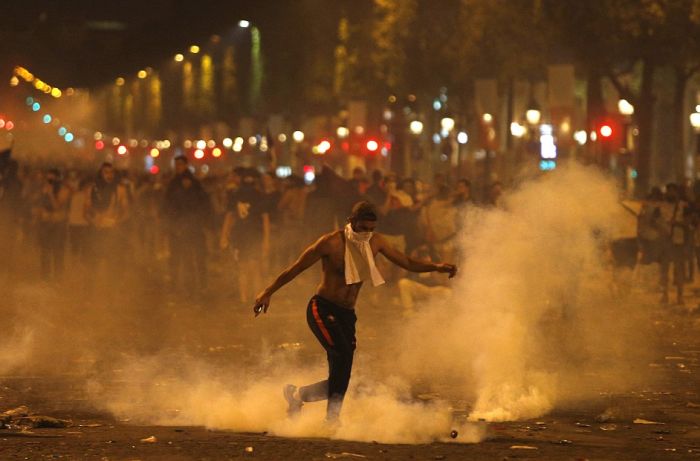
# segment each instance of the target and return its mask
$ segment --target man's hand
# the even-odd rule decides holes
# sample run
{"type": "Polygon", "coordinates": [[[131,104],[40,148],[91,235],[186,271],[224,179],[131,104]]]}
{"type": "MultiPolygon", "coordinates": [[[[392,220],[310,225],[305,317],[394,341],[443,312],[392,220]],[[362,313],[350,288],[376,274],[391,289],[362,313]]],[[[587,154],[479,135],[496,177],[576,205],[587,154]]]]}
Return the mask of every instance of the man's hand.
{"type": "Polygon", "coordinates": [[[271,295],[264,291],[263,290],[256,298],[254,305],[254,313],[256,317],[261,313],[266,313],[269,307],[271,295]]]}
{"type": "Polygon", "coordinates": [[[452,264],[444,263],[438,263],[440,264],[436,264],[437,268],[437,272],[443,273],[447,273],[449,274],[449,278],[453,278],[457,273],[458,269],[456,265],[452,264]]]}

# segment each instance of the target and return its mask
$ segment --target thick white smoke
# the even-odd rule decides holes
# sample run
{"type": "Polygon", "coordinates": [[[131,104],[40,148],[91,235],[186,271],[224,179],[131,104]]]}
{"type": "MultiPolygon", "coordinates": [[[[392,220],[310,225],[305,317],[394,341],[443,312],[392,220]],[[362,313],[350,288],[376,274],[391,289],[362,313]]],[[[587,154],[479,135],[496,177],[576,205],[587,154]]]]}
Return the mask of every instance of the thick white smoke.
{"type": "Polygon", "coordinates": [[[489,421],[516,420],[540,416],[554,408],[558,401],[591,395],[595,386],[617,386],[631,383],[622,364],[628,364],[642,351],[637,340],[644,334],[635,315],[627,315],[634,304],[617,296],[613,286],[613,270],[608,249],[609,239],[617,233],[616,228],[629,222],[634,217],[624,215],[614,183],[596,171],[582,166],[570,166],[529,182],[507,196],[502,209],[476,210],[468,213],[461,238],[462,258],[459,278],[454,285],[454,300],[433,300],[407,331],[402,363],[405,370],[416,378],[431,376],[434,381],[449,383],[449,392],[473,402],[470,420],[485,419],[489,421]]]}

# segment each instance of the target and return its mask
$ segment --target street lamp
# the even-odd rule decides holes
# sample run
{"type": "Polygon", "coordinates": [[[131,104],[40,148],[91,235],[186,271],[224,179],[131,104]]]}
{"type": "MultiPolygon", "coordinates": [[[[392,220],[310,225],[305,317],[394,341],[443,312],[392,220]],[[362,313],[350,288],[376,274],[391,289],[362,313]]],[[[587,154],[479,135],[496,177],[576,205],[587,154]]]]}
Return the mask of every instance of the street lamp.
{"type": "Polygon", "coordinates": [[[338,137],[338,138],[342,139],[348,137],[350,133],[348,128],[344,126],[341,126],[337,128],[336,133],[338,137]]]}
{"type": "Polygon", "coordinates": [[[453,118],[449,117],[445,117],[441,119],[441,126],[444,131],[449,132],[453,130],[455,125],[455,121],[453,118]]]}
{"type": "Polygon", "coordinates": [[[541,117],[541,112],[539,109],[535,108],[531,108],[526,111],[526,119],[528,123],[532,125],[536,125],[540,123],[541,117]]]}
{"type": "Polygon", "coordinates": [[[305,136],[303,132],[298,130],[293,132],[292,137],[295,142],[300,143],[304,140],[305,136]]]}
{"type": "Polygon", "coordinates": [[[239,27],[243,28],[247,28],[250,26],[250,22],[247,20],[240,20],[238,23],[239,27]]]}
{"type": "Polygon", "coordinates": [[[511,135],[517,138],[522,138],[527,132],[527,128],[524,126],[517,122],[512,122],[510,126],[510,129],[511,135]]]}
{"type": "Polygon", "coordinates": [[[696,131],[700,131],[700,112],[695,112],[690,114],[689,118],[691,125],[696,131]]]}
{"type": "Polygon", "coordinates": [[[620,99],[618,102],[618,109],[621,115],[630,116],[634,114],[634,106],[625,99],[620,99]]]}
{"type": "Polygon", "coordinates": [[[410,121],[409,128],[412,134],[416,135],[420,135],[422,133],[424,126],[422,122],[418,120],[415,120],[411,122],[410,121]]]}

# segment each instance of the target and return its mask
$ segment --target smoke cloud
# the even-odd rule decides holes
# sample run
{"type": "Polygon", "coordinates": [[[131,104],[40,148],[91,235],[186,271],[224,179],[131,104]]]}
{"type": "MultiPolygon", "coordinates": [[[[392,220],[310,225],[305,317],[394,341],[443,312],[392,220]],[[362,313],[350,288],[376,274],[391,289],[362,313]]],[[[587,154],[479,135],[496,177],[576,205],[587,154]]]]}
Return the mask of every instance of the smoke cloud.
{"type": "MultiPolygon", "coordinates": [[[[0,373],[27,371],[70,373],[82,377],[94,406],[135,423],[202,426],[228,430],[261,432],[290,437],[319,437],[391,443],[424,443],[439,440],[462,443],[478,442],[486,436],[485,425],[478,420],[495,421],[535,418],[566,404],[590,398],[602,391],[624,390],[646,378],[640,370],[649,349],[644,314],[633,294],[622,295],[616,287],[606,245],[620,224],[631,220],[620,207],[614,182],[593,170],[575,165],[526,182],[506,197],[504,209],[475,209],[467,213],[460,237],[460,274],[451,283],[453,298],[427,300],[412,319],[403,319],[397,307],[373,305],[371,287],[366,287],[359,304],[357,361],[338,428],[324,425],[325,402],[306,404],[299,418],[288,418],[281,388],[287,383],[306,384],[326,377],[325,354],[305,326],[303,304],[292,313],[279,306],[286,296],[286,306],[295,305],[300,292],[312,295],[318,274],[304,276],[276,295],[272,312],[254,321],[247,305],[245,317],[229,298],[216,297],[209,305],[196,307],[163,301],[157,282],[147,276],[111,277],[111,292],[84,290],[80,274],[68,274],[67,290],[37,284],[6,282],[9,293],[1,309],[9,321],[0,356],[0,373]],[[451,429],[460,432],[456,440],[449,439],[451,429]]],[[[36,270],[37,255],[31,252],[20,266],[36,270]]],[[[149,262],[135,260],[128,263],[140,268],[149,262]]]]}

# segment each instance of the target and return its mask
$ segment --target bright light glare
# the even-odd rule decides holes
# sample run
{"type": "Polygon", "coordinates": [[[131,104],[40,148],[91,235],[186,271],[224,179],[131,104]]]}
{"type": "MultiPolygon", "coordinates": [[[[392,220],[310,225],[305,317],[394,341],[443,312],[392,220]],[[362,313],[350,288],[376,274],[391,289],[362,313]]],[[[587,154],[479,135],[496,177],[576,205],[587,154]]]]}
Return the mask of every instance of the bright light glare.
{"type": "Polygon", "coordinates": [[[179,53],[175,55],[174,60],[177,62],[182,62],[184,59],[184,55],[179,53]]]}
{"type": "Polygon", "coordinates": [[[240,20],[238,24],[240,28],[247,28],[250,26],[250,22],[246,20],[240,20]]]}
{"type": "Polygon", "coordinates": [[[467,144],[468,140],[468,134],[465,132],[463,131],[458,133],[457,138],[458,143],[463,144],[467,144]]]}
{"type": "Polygon", "coordinates": [[[127,153],[127,149],[125,146],[121,145],[120,145],[117,150],[117,153],[120,155],[124,155],[127,153]]]}
{"type": "Polygon", "coordinates": [[[410,121],[409,128],[412,134],[416,135],[420,135],[422,133],[424,126],[422,122],[418,120],[410,121]]]}
{"type": "Polygon", "coordinates": [[[587,141],[587,135],[586,131],[582,130],[579,130],[574,133],[573,137],[576,142],[580,145],[584,145],[587,141]]]}
{"type": "Polygon", "coordinates": [[[202,159],[204,156],[204,151],[201,149],[196,149],[194,153],[194,157],[197,159],[202,159]]]}
{"type": "Polygon", "coordinates": [[[343,138],[347,138],[345,137],[349,136],[349,130],[347,127],[341,126],[337,128],[336,132],[338,137],[342,139],[343,138]]]}
{"type": "Polygon", "coordinates": [[[190,45],[189,51],[194,54],[195,54],[199,53],[200,49],[200,47],[196,45],[192,45],[191,47],[190,45]]]}
{"type": "Polygon", "coordinates": [[[304,140],[305,136],[303,132],[298,130],[293,132],[292,136],[295,142],[301,142],[304,140]]]}
{"type": "Polygon", "coordinates": [[[523,126],[516,122],[512,122],[510,126],[510,131],[512,136],[519,138],[523,137],[526,133],[526,127],[523,126]]]}
{"type": "Polygon", "coordinates": [[[444,117],[446,118],[441,119],[441,125],[442,129],[448,132],[452,131],[454,129],[455,125],[455,121],[453,118],[449,117],[444,117]]]}
{"type": "Polygon", "coordinates": [[[212,150],[212,156],[216,158],[220,157],[222,154],[222,150],[219,148],[217,147],[212,150]]]}
{"type": "Polygon", "coordinates": [[[323,140],[318,146],[318,152],[321,154],[325,154],[331,147],[331,143],[327,140],[323,140]]]}
{"type": "Polygon", "coordinates": [[[222,142],[223,146],[227,148],[231,148],[233,144],[233,140],[232,139],[227,137],[228,138],[224,138],[222,142]]]}
{"type": "Polygon", "coordinates": [[[156,148],[152,148],[150,151],[150,155],[152,158],[156,158],[160,155],[160,151],[156,148]]]}
{"type": "Polygon", "coordinates": [[[372,152],[376,151],[379,147],[379,145],[377,141],[373,140],[369,140],[366,144],[367,149],[372,152]]]}
{"type": "Polygon", "coordinates": [[[690,121],[691,125],[695,128],[700,128],[700,112],[690,113],[690,121]]]}
{"type": "Polygon", "coordinates": [[[534,125],[538,124],[541,118],[541,113],[539,110],[535,109],[530,109],[526,111],[526,118],[527,122],[533,125],[534,125]]]}
{"type": "Polygon", "coordinates": [[[207,145],[205,140],[198,140],[196,143],[196,148],[200,150],[201,150],[205,149],[207,145]]]}
{"type": "Polygon", "coordinates": [[[600,132],[601,136],[605,137],[609,137],[611,136],[613,131],[611,127],[608,125],[603,125],[602,127],[601,125],[600,132]]]}
{"type": "Polygon", "coordinates": [[[491,123],[493,120],[493,116],[489,113],[484,113],[482,117],[482,120],[486,123],[491,123]]]}
{"type": "Polygon", "coordinates": [[[623,115],[633,115],[634,113],[634,107],[630,102],[625,99],[620,99],[618,102],[618,108],[619,112],[623,115]]]}

